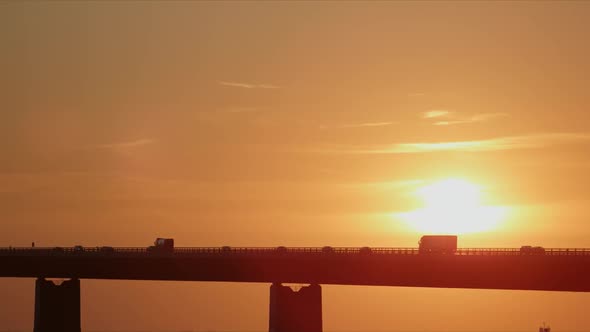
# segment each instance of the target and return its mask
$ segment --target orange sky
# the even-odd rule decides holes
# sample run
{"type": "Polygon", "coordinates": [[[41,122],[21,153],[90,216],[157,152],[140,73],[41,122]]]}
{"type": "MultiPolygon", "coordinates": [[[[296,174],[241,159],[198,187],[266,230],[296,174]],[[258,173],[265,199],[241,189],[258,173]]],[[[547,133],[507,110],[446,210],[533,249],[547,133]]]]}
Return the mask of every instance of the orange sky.
{"type": "MultiPolygon", "coordinates": [[[[85,245],[148,246],[156,236],[174,237],[180,246],[365,246],[415,246],[421,233],[395,216],[421,206],[413,194],[421,185],[457,177],[483,188],[485,204],[510,209],[506,218],[490,231],[460,235],[460,247],[518,247],[524,243],[549,247],[590,247],[588,168],[590,163],[589,60],[590,3],[582,2],[381,2],[367,3],[249,2],[107,3],[2,2],[0,12],[0,245],[85,245]]],[[[544,320],[560,331],[584,330],[590,294],[347,287],[324,287],[325,331],[455,330],[500,331],[534,330],[544,320]],[[423,320],[425,305],[432,309],[432,319],[423,320]]],[[[83,281],[83,328],[89,330],[267,330],[268,285],[83,281]]],[[[32,325],[33,280],[1,280],[0,328],[30,329],[32,325]]]]}

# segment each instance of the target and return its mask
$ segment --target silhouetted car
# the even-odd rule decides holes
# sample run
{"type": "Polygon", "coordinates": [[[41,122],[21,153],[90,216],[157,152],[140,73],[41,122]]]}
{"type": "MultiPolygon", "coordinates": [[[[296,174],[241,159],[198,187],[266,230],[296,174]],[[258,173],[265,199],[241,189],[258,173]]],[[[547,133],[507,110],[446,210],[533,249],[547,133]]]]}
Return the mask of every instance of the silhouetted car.
{"type": "Polygon", "coordinates": [[[105,253],[111,253],[115,252],[115,249],[113,247],[109,246],[104,246],[100,248],[100,252],[105,253]]]}
{"type": "Polygon", "coordinates": [[[322,253],[326,253],[329,254],[334,252],[333,248],[329,246],[324,246],[322,249],[322,253]]]}
{"type": "Polygon", "coordinates": [[[526,245],[528,246],[523,246],[520,248],[520,252],[521,254],[532,255],[541,255],[545,254],[545,250],[543,247],[537,246],[530,246],[526,245]]]}
{"type": "Polygon", "coordinates": [[[371,254],[372,252],[371,248],[369,247],[363,247],[359,249],[359,253],[363,255],[371,254]]]}
{"type": "Polygon", "coordinates": [[[80,245],[76,245],[76,247],[75,245],[73,249],[74,251],[75,252],[84,252],[84,247],[80,245]]]}
{"type": "Polygon", "coordinates": [[[222,248],[221,246],[221,251],[224,253],[231,253],[232,249],[230,246],[223,246],[222,248]]]}
{"type": "Polygon", "coordinates": [[[280,246],[276,248],[276,252],[281,253],[287,253],[287,248],[284,246],[280,246]]]}

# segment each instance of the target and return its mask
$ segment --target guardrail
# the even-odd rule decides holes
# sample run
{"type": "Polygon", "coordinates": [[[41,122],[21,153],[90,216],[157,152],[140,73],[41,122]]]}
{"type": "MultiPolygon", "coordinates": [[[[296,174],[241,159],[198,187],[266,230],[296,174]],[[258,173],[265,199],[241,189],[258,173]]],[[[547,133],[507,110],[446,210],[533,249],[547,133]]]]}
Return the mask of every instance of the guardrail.
{"type": "MultiPolygon", "coordinates": [[[[301,254],[336,255],[407,255],[430,254],[444,254],[442,253],[422,253],[418,248],[392,247],[273,247],[177,247],[172,251],[161,249],[151,249],[140,247],[47,247],[5,247],[0,249],[0,256],[16,255],[29,256],[76,255],[108,256],[113,255],[121,256],[156,255],[164,254],[178,256],[223,255],[294,255],[301,254]]],[[[573,256],[590,256],[590,248],[545,248],[540,252],[533,252],[517,248],[459,248],[453,253],[443,253],[447,255],[472,256],[527,255],[573,256]]]]}

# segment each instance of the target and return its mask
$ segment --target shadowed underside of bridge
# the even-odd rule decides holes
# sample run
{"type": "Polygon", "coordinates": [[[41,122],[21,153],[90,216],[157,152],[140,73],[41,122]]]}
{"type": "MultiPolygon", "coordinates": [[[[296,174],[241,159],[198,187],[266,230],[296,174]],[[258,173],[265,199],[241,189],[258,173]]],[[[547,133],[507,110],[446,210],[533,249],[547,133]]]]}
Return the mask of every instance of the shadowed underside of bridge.
{"type": "Polygon", "coordinates": [[[432,254],[323,254],[313,253],[285,254],[269,251],[262,254],[246,254],[218,252],[206,254],[165,254],[140,252],[130,253],[114,252],[105,254],[98,252],[61,252],[9,249],[0,253],[0,277],[24,277],[37,278],[36,286],[35,319],[34,332],[80,332],[80,279],[164,280],[195,281],[248,282],[270,283],[269,332],[322,332],[322,317],[321,284],[460,288],[566,291],[590,292],[590,254],[571,255],[566,251],[566,255],[524,255],[509,251],[504,254],[476,255],[432,254]],[[293,291],[281,283],[301,283],[312,284],[297,292],[293,291]],[[71,279],[58,286],[45,278],[58,278],[71,279]]]}
{"type": "Polygon", "coordinates": [[[236,282],[332,284],[337,285],[367,285],[421,287],[500,289],[527,290],[568,291],[590,292],[590,256],[501,255],[492,256],[420,255],[377,255],[373,256],[345,255],[215,255],[198,257],[183,257],[159,255],[129,256],[96,256],[56,255],[52,256],[0,256],[0,277],[10,277],[147,280],[206,281],[236,282]]]}

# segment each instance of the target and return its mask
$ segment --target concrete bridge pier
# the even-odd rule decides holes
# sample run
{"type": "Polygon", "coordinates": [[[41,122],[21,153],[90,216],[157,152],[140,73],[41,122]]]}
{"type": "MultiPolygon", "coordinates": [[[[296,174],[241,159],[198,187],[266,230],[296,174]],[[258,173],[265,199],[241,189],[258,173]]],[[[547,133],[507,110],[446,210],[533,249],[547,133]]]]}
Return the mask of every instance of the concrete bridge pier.
{"type": "Polygon", "coordinates": [[[67,280],[58,285],[51,281],[41,278],[36,279],[35,298],[34,332],[81,332],[80,297],[80,283],[79,279],[75,279],[67,280]]]}
{"type": "Polygon", "coordinates": [[[290,288],[279,283],[274,283],[270,289],[270,304],[269,327],[269,332],[322,332],[322,312],[321,289],[320,285],[314,284],[306,287],[302,287],[299,291],[295,291],[290,288]]]}

